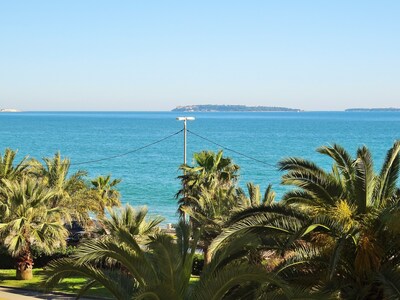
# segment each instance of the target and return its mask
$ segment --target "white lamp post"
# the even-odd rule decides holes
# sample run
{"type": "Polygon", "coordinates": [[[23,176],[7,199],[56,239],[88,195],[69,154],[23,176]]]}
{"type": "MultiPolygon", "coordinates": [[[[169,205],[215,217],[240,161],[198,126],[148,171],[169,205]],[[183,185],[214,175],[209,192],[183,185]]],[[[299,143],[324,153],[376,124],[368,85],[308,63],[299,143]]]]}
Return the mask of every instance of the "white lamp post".
{"type": "Polygon", "coordinates": [[[184,123],[184,164],[186,164],[187,160],[187,126],[187,121],[193,121],[196,119],[193,117],[177,117],[176,120],[185,122],[184,123]]]}
{"type": "MultiPolygon", "coordinates": [[[[193,121],[196,119],[193,117],[177,117],[176,120],[185,122],[184,123],[184,163],[186,166],[187,158],[187,125],[187,121],[193,121]]],[[[187,213],[183,212],[183,219],[186,220],[186,214],[187,213]]],[[[184,170],[184,174],[186,173],[184,170]]]]}

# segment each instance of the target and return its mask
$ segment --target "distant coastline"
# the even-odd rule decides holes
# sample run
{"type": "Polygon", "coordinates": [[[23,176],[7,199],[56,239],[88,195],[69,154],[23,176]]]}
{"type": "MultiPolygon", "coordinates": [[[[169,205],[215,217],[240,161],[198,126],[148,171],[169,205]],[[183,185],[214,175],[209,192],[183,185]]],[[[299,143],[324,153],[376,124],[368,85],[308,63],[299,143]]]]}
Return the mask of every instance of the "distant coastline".
{"type": "Polygon", "coordinates": [[[0,112],[13,112],[11,113],[21,112],[21,110],[11,108],[7,108],[3,109],[0,108],[0,112]]]}
{"type": "Polygon", "coordinates": [[[302,110],[291,108],[282,107],[262,106],[257,106],[235,105],[213,105],[195,105],[179,106],[171,110],[177,112],[299,112],[302,110]]]}
{"type": "Polygon", "coordinates": [[[353,112],[400,112],[400,108],[349,108],[351,109],[347,109],[344,111],[353,112]]]}

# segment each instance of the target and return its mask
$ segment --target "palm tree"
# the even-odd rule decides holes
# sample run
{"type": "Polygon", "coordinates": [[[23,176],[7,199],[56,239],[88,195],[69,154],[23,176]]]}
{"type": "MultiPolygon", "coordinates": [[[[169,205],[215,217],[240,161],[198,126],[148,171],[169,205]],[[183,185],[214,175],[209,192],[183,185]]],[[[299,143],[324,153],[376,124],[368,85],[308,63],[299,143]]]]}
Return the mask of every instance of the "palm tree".
{"type": "Polygon", "coordinates": [[[29,165],[27,161],[27,156],[24,157],[18,164],[14,165],[14,162],[17,152],[8,148],[6,148],[3,157],[0,153],[0,180],[3,179],[13,180],[18,178],[21,177],[28,167],[29,165]]]}
{"type": "Polygon", "coordinates": [[[255,252],[261,252],[268,254],[264,263],[267,269],[274,269],[277,257],[285,257],[287,253],[295,250],[297,246],[302,245],[298,240],[312,227],[313,219],[306,213],[295,208],[286,206],[281,203],[271,203],[273,204],[250,207],[234,212],[227,221],[221,234],[215,238],[210,246],[210,250],[213,256],[217,253],[224,253],[225,261],[228,262],[239,259],[241,260],[246,259],[251,261],[251,254],[255,252]]]}
{"type": "Polygon", "coordinates": [[[171,235],[161,234],[157,226],[164,219],[156,218],[146,221],[147,210],[143,209],[137,212],[128,205],[120,214],[110,211],[111,219],[103,219],[104,226],[109,234],[97,240],[89,241],[80,247],[75,257],[60,260],[51,264],[49,268],[51,275],[47,281],[49,286],[54,286],[61,278],[66,277],[73,273],[78,273],[86,276],[90,279],[88,287],[96,283],[104,286],[118,299],[131,299],[132,295],[136,295],[137,299],[157,296],[163,299],[178,299],[177,294],[188,289],[192,261],[195,249],[190,241],[189,227],[182,225],[177,227],[177,241],[171,235]]]}
{"type": "Polygon", "coordinates": [[[253,248],[282,255],[278,261],[274,255],[265,260],[266,266],[292,285],[310,291],[318,291],[342,299],[353,299],[357,297],[361,299],[396,298],[400,297],[400,221],[400,192],[396,185],[399,173],[400,157],[400,142],[396,142],[388,152],[380,172],[375,174],[370,153],[366,147],[359,148],[355,160],[341,146],[322,147],[318,151],[334,159],[334,164],[331,172],[327,172],[312,162],[298,158],[287,158],[280,162],[280,169],[288,172],[282,178],[283,184],[295,185],[297,189],[287,192],[282,203],[245,209],[234,214],[228,222],[221,235],[214,240],[210,248],[213,253],[224,253],[225,262],[246,258],[253,248]]]}
{"type": "Polygon", "coordinates": [[[240,205],[244,208],[252,207],[267,206],[272,204],[276,199],[276,194],[272,188],[272,184],[269,184],[262,198],[261,194],[260,187],[250,182],[247,185],[247,189],[248,197],[242,188],[237,188],[237,194],[243,204],[240,205]]]}
{"type": "Polygon", "coordinates": [[[201,228],[200,238],[198,247],[201,248],[204,254],[204,261],[207,265],[211,260],[211,254],[208,250],[212,240],[220,234],[225,223],[234,210],[238,208],[238,200],[235,193],[236,191],[234,187],[229,189],[216,187],[212,190],[208,189],[209,190],[202,189],[198,197],[199,198],[191,197],[187,197],[187,203],[185,206],[181,206],[180,210],[190,216],[190,222],[193,228],[201,228]]]}
{"type": "MultiPolygon", "coordinates": [[[[199,246],[203,251],[206,265],[211,261],[211,254],[209,247],[214,239],[220,234],[230,218],[237,212],[249,207],[254,207],[270,205],[275,199],[275,194],[270,184],[267,188],[263,198],[261,198],[260,188],[252,183],[247,183],[249,197],[241,188],[233,186],[228,189],[217,185],[213,189],[209,188],[207,189],[203,188],[199,194],[198,198],[192,197],[188,197],[186,206],[182,206],[181,210],[190,216],[193,225],[202,228],[200,237],[199,246]]],[[[258,255],[254,252],[254,258],[258,255]]]]}
{"type": "Polygon", "coordinates": [[[17,279],[30,279],[32,275],[33,260],[31,252],[32,246],[42,249],[45,253],[49,253],[56,248],[64,247],[67,232],[63,225],[62,220],[63,214],[60,208],[48,206],[55,194],[55,192],[46,188],[39,182],[30,178],[24,178],[18,181],[2,180],[2,187],[0,187],[0,209],[3,216],[0,226],[0,235],[4,244],[7,248],[11,255],[17,258],[17,279]]]}
{"type": "Polygon", "coordinates": [[[237,199],[235,194],[239,168],[230,158],[224,157],[222,151],[215,153],[211,151],[203,151],[194,154],[195,165],[191,167],[187,165],[183,165],[179,168],[185,173],[180,177],[182,184],[182,188],[177,194],[179,207],[178,211],[182,216],[189,215],[190,219],[190,224],[195,228],[202,227],[199,246],[203,249],[206,265],[211,259],[208,250],[211,241],[220,233],[224,223],[234,208],[238,206],[237,199]]]}
{"type": "Polygon", "coordinates": [[[111,174],[106,176],[100,176],[91,181],[93,186],[93,190],[97,192],[100,208],[99,216],[104,216],[105,209],[108,208],[121,205],[120,198],[120,194],[115,187],[121,182],[121,179],[117,179],[111,180],[111,174]]]}
{"type": "Polygon", "coordinates": [[[88,173],[85,171],[79,171],[69,176],[70,160],[67,158],[62,159],[59,151],[51,158],[43,158],[44,162],[44,165],[40,164],[39,169],[38,176],[42,178],[43,182],[49,187],[55,190],[57,194],[58,201],[65,199],[71,198],[71,194],[85,188],[85,183],[83,179],[88,173]]]}
{"type": "Polygon", "coordinates": [[[178,177],[182,183],[182,189],[177,194],[179,207],[178,211],[182,213],[181,208],[188,205],[190,202],[190,198],[198,199],[202,192],[206,191],[209,193],[217,187],[221,189],[222,188],[228,189],[236,184],[238,177],[239,166],[233,163],[231,159],[227,157],[223,157],[223,152],[221,149],[217,154],[211,151],[204,151],[194,154],[194,160],[195,164],[193,167],[186,165],[182,165],[180,168],[184,174],[178,177]]]}
{"type": "Polygon", "coordinates": [[[176,238],[159,232],[153,233],[147,230],[140,230],[140,228],[151,228],[160,221],[151,221],[152,226],[142,225],[144,213],[137,214],[129,207],[119,216],[114,213],[109,221],[103,221],[111,234],[101,239],[90,241],[78,248],[76,256],[52,262],[47,269],[50,275],[47,281],[48,287],[53,287],[63,278],[69,277],[73,274],[79,274],[89,278],[88,283],[79,295],[83,294],[89,288],[97,284],[103,286],[117,299],[174,299],[178,300],[191,299],[207,300],[212,299],[262,299],[262,297],[248,297],[261,294],[258,288],[261,283],[268,283],[274,287],[274,292],[266,291],[275,295],[280,295],[282,299],[294,299],[295,294],[284,281],[272,274],[267,274],[263,269],[239,263],[217,267],[219,263],[212,263],[202,274],[198,283],[190,287],[191,268],[197,240],[199,236],[199,231],[192,232],[189,225],[181,221],[177,227],[176,238]]]}
{"type": "Polygon", "coordinates": [[[320,260],[323,255],[329,254],[330,258],[326,274],[322,274],[326,280],[326,284],[331,285],[339,282],[338,286],[342,297],[349,298],[357,294],[367,297],[379,297],[388,293],[388,289],[395,290],[396,297],[400,296],[399,290],[394,289],[394,286],[400,287],[400,281],[392,280],[400,275],[399,271],[400,261],[399,226],[400,192],[397,186],[400,163],[400,141],[396,141],[387,154],[380,172],[375,173],[371,153],[365,146],[358,149],[356,158],[352,158],[344,148],[338,145],[321,147],[317,151],[331,158],[334,162],[331,172],[327,172],[313,163],[299,158],[289,158],[280,162],[280,169],[288,172],[282,177],[282,183],[286,185],[294,185],[298,189],[288,192],[283,198],[285,203],[298,207],[316,218],[314,222],[324,238],[324,244],[321,255],[317,255],[313,260],[320,260]],[[386,278],[389,273],[391,278],[386,278]]]}
{"type": "Polygon", "coordinates": [[[36,178],[42,181],[44,185],[53,190],[56,194],[52,201],[51,206],[56,207],[61,207],[69,212],[69,217],[64,221],[67,222],[74,220],[85,226],[91,222],[89,213],[92,212],[98,214],[104,213],[101,207],[98,203],[98,199],[97,195],[94,195],[86,183],[85,178],[87,175],[87,171],[78,171],[69,176],[70,164],[70,160],[67,158],[61,158],[59,151],[51,158],[43,158],[44,165],[37,161],[34,164],[36,178]]]}

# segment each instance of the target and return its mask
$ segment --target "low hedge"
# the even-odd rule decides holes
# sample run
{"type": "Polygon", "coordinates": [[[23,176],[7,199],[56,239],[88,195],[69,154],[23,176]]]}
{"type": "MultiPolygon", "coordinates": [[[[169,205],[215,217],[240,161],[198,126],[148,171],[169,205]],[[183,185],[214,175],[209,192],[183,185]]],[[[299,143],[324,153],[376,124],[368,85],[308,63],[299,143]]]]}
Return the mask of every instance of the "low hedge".
{"type": "Polygon", "coordinates": [[[200,275],[203,269],[204,265],[204,256],[201,254],[195,254],[194,259],[193,257],[192,271],[192,275],[200,275]]]}
{"type": "MultiPolygon", "coordinates": [[[[76,248],[69,246],[65,249],[61,249],[57,251],[50,255],[46,254],[42,251],[34,247],[32,249],[32,253],[34,261],[34,268],[42,268],[48,264],[48,263],[54,259],[58,259],[60,258],[67,257],[74,253],[76,248]]],[[[11,269],[15,268],[15,262],[16,264],[15,258],[12,257],[4,246],[0,246],[0,269],[11,269]]]]}

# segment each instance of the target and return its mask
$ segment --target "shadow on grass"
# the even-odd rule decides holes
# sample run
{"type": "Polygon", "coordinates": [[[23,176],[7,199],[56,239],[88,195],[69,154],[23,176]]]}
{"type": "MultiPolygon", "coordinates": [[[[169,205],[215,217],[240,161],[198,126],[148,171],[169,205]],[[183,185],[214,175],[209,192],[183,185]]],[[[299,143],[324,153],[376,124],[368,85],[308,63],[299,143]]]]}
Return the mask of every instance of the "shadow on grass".
{"type": "MultiPolygon", "coordinates": [[[[42,269],[33,269],[33,278],[30,280],[16,280],[16,271],[7,269],[8,270],[0,270],[0,286],[6,287],[23,289],[36,291],[41,292],[50,292],[45,289],[44,283],[46,279],[46,271],[42,269]]],[[[62,280],[54,289],[55,292],[60,292],[70,294],[76,294],[86,283],[86,279],[82,277],[71,277],[62,280]]],[[[112,298],[111,294],[103,287],[98,287],[94,286],[84,295],[89,297],[112,298]]]]}

